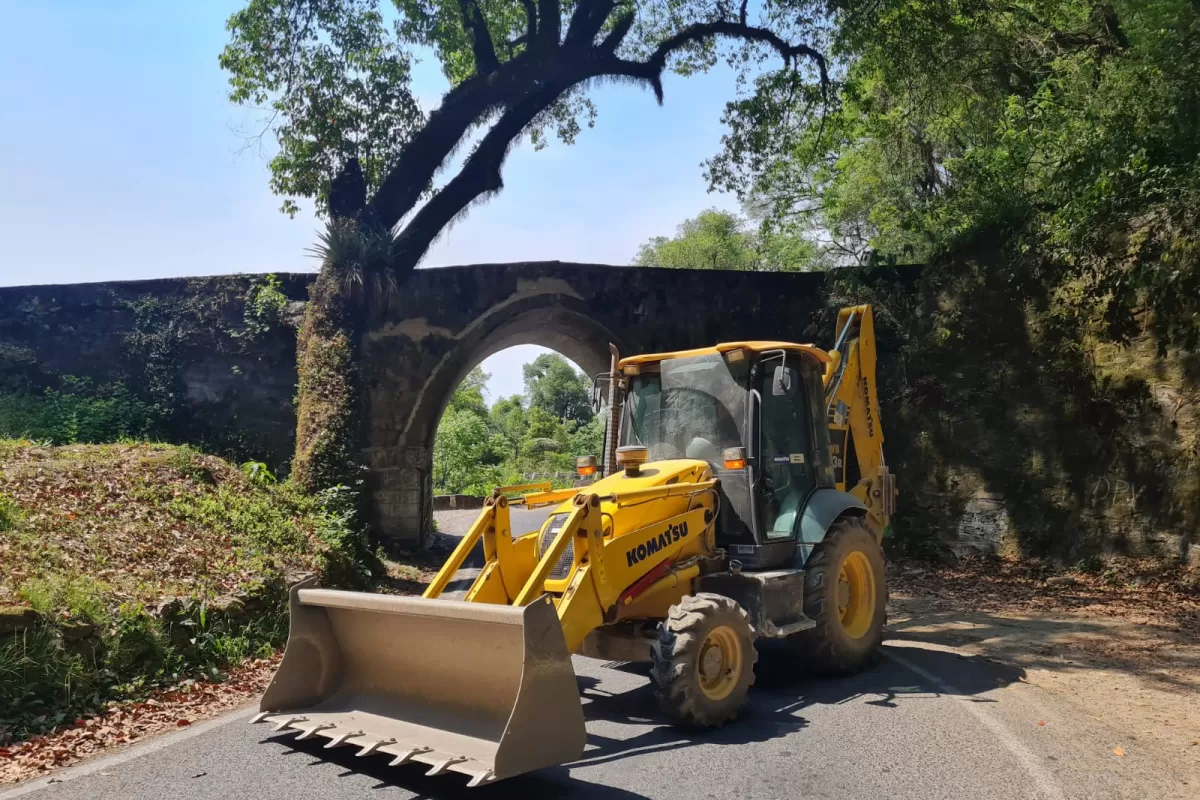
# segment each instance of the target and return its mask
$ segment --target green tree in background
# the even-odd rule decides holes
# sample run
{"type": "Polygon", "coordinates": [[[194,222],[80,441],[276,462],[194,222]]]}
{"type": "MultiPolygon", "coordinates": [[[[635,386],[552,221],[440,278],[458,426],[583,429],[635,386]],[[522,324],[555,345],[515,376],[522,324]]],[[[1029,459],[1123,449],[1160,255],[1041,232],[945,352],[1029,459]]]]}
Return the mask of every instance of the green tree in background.
{"type": "Polygon", "coordinates": [[[476,366],[467,376],[453,394],[440,421],[435,440],[434,455],[434,483],[441,492],[481,494],[503,481],[502,465],[507,453],[503,440],[494,434],[489,425],[488,411],[483,392],[489,376],[476,366]]]}
{"type": "Polygon", "coordinates": [[[796,226],[822,241],[822,266],[890,261],[925,262],[976,241],[1002,244],[1016,280],[1043,286],[1062,304],[1062,313],[1121,339],[1144,308],[1152,310],[1159,339],[1193,348],[1200,343],[1200,4],[1186,0],[947,0],[935,3],[906,0],[837,0],[826,5],[839,78],[829,104],[816,102],[770,75],[758,79],[756,92],[729,105],[724,150],[706,165],[712,188],[736,191],[745,202],[755,201],[776,224],[796,226]]]}
{"type": "Polygon", "coordinates": [[[523,366],[523,374],[527,398],[531,409],[535,408],[545,410],[553,417],[562,421],[586,422],[593,417],[590,401],[590,380],[575,370],[565,358],[555,353],[543,353],[532,362],[523,366]]]}
{"type": "Polygon", "coordinates": [[[513,460],[519,457],[522,440],[528,428],[525,409],[520,395],[515,395],[502,399],[494,404],[489,413],[489,425],[504,442],[508,457],[513,460]]]}
{"type": "Polygon", "coordinates": [[[571,473],[576,455],[599,455],[602,447],[603,422],[594,416],[589,404],[588,381],[562,356],[550,353],[542,355],[523,368],[528,395],[503,398],[488,409],[484,393],[489,376],[477,367],[470,372],[451,397],[437,430],[434,451],[434,488],[439,493],[485,494],[496,486],[523,482],[523,476],[530,473],[571,473]]]}
{"type": "Polygon", "coordinates": [[[768,226],[754,231],[749,221],[736,214],[710,208],[680,224],[674,237],[655,237],[641,246],[633,262],[636,266],[706,269],[790,271],[803,271],[812,262],[816,247],[801,236],[778,232],[777,228],[768,226]]]}

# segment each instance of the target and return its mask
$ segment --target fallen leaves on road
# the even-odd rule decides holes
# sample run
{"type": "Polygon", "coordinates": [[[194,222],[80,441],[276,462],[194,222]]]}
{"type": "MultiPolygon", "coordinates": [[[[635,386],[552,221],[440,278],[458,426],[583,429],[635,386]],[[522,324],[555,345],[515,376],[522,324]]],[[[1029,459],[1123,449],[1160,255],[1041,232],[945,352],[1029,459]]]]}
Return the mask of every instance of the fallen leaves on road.
{"type": "Polygon", "coordinates": [[[1200,595],[1186,588],[1191,574],[1184,568],[1159,566],[1155,575],[1151,562],[1131,559],[1112,559],[1112,567],[1103,574],[1072,574],[1068,582],[1051,582],[1053,567],[1035,562],[1004,558],[964,557],[953,566],[935,566],[900,559],[889,565],[888,579],[891,595],[916,597],[935,602],[946,610],[974,612],[1026,613],[1041,616],[1051,613],[1087,613],[1122,619],[1134,624],[1175,632],[1183,639],[1200,642],[1200,595]],[[1136,571],[1139,567],[1152,572],[1149,577],[1136,571]]]}
{"type": "Polygon", "coordinates": [[[1120,757],[1124,757],[1125,753],[1124,749],[1120,747],[1115,747],[1112,751],[1115,756],[1120,757]]]}
{"type": "Polygon", "coordinates": [[[153,735],[188,726],[250,702],[264,691],[278,665],[280,655],[267,659],[255,659],[231,670],[220,683],[190,681],[175,687],[157,691],[144,701],[117,703],[97,715],[77,720],[55,731],[0,750],[0,785],[26,780],[114,748],[143,740],[153,735]]]}

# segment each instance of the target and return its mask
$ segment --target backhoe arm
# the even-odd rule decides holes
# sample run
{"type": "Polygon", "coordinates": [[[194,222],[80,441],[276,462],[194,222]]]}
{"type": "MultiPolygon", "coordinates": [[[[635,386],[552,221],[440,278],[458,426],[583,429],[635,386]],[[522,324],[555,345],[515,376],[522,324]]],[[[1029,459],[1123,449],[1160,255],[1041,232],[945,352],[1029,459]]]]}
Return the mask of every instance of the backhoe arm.
{"type": "Polygon", "coordinates": [[[868,507],[868,526],[879,540],[886,535],[895,506],[896,491],[895,478],[887,468],[883,451],[884,437],[880,417],[876,383],[876,348],[872,309],[868,304],[840,309],[838,316],[833,360],[827,365],[824,381],[831,453],[833,460],[837,488],[852,493],[868,507]]]}

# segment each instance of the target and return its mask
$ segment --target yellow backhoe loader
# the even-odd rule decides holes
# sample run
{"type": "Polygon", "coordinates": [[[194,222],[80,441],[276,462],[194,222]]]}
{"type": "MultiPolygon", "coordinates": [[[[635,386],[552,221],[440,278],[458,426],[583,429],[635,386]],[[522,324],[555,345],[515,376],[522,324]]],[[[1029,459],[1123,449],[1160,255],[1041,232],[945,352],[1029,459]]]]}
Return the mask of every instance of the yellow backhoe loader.
{"type": "Polygon", "coordinates": [[[473,787],[581,757],[585,742],[584,719],[570,654],[647,663],[662,712],[684,726],[717,726],[734,718],[748,696],[759,638],[787,639],[796,659],[825,671],[852,672],[867,664],[881,642],[887,592],[881,543],[896,501],[895,481],[884,463],[876,386],[872,308],[859,306],[839,311],[834,351],[783,342],[736,342],[690,351],[616,358],[594,387],[594,400],[607,388],[613,414],[604,460],[618,467],[599,479],[595,457],[579,458],[579,473],[595,476],[583,487],[554,491],[547,485],[498,488],[421,598],[327,590],[305,583],[291,588],[290,633],[282,662],[253,720],[360,749],[357,755],[387,754],[395,765],[420,761],[431,773],[462,772],[473,787]],[[467,557],[481,543],[484,564],[460,599],[444,597],[467,557]],[[539,531],[513,531],[511,507],[555,507],[539,531]]]}

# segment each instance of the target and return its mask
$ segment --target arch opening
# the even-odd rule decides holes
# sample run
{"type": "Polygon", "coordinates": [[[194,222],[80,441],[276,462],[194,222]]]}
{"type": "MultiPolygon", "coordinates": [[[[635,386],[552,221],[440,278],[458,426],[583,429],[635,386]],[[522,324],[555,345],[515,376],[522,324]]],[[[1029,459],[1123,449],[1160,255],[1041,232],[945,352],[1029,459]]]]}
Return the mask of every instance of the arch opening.
{"type": "Polygon", "coordinates": [[[602,450],[603,414],[593,415],[588,401],[586,419],[569,419],[574,427],[568,430],[563,415],[551,419],[544,413],[532,411],[533,403],[523,396],[520,414],[508,403],[509,436],[499,435],[504,408],[493,417],[492,407],[505,398],[485,396],[482,409],[477,402],[473,419],[461,416],[452,406],[456,391],[487,358],[518,345],[536,345],[553,353],[575,376],[589,399],[592,377],[609,369],[611,343],[623,350],[621,339],[586,312],[578,298],[542,298],[531,306],[498,308],[473,320],[459,333],[420,345],[419,357],[399,365],[405,354],[378,348],[376,357],[401,368],[375,384],[370,401],[372,428],[395,442],[390,447],[373,444],[368,455],[375,495],[373,527],[383,540],[396,543],[416,540],[422,547],[430,543],[433,524],[434,494],[479,494],[511,480],[521,482],[526,474],[560,473],[553,482],[563,483],[578,449],[602,450]],[[442,464],[453,448],[444,429],[440,448],[438,428],[452,410],[457,433],[457,459],[483,455],[485,469],[457,472],[442,464]],[[496,436],[510,447],[509,453],[467,445],[471,435],[496,436]],[[518,437],[513,434],[523,425],[531,428],[531,435],[518,437]],[[408,402],[397,402],[393,388],[401,389],[408,402]],[[386,415],[377,414],[375,408],[387,406],[386,415]]]}
{"type": "Polygon", "coordinates": [[[497,486],[547,481],[556,488],[576,485],[575,458],[579,455],[600,455],[603,446],[605,414],[602,408],[598,413],[591,404],[592,378],[562,353],[545,347],[514,346],[498,351],[471,368],[449,397],[436,428],[432,450],[432,485],[436,508],[474,508],[497,486]]]}

